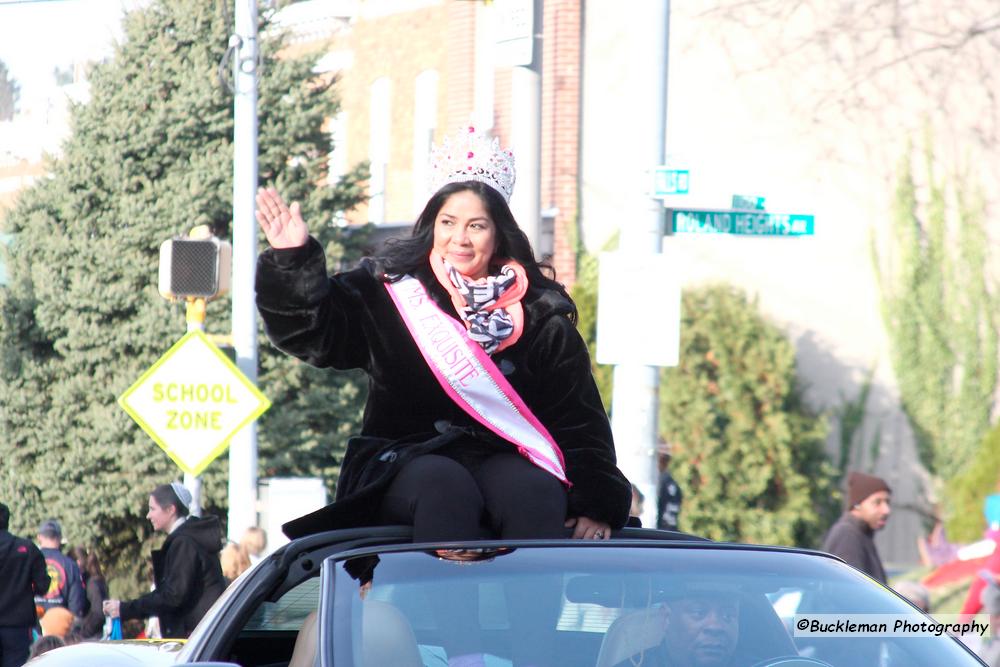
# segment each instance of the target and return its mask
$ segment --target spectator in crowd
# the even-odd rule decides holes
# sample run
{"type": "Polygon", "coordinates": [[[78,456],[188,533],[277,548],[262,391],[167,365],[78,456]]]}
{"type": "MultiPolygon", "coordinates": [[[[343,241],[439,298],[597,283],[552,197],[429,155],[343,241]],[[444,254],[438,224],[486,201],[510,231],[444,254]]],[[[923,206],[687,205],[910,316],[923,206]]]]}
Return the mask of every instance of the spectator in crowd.
{"type": "Polygon", "coordinates": [[[633,484],[631,485],[632,493],[632,500],[629,515],[631,517],[641,517],[643,510],[644,502],[645,498],[640,489],[633,484]]]}
{"type": "Polygon", "coordinates": [[[935,519],[934,525],[927,537],[921,536],[917,538],[917,545],[922,565],[926,567],[937,567],[952,561],[957,557],[958,545],[951,543],[947,538],[943,522],[939,519],[935,519]]]}
{"type": "Polygon", "coordinates": [[[891,511],[891,489],[883,479],[852,470],[848,478],[848,509],[831,528],[823,543],[823,550],[839,557],[884,585],[887,581],[885,570],[874,542],[874,533],[885,526],[891,511]]]}
{"type": "MultiPolygon", "coordinates": [[[[994,542],[994,547],[986,562],[984,571],[990,573],[995,577],[1000,576],[1000,529],[998,529],[998,513],[1000,513],[1000,494],[990,494],[984,504],[984,512],[987,522],[986,537],[994,542]]],[[[960,612],[962,622],[968,621],[982,610],[982,594],[988,583],[986,577],[980,576],[973,579],[960,612]]]]}
{"type": "Polygon", "coordinates": [[[96,553],[81,546],[77,546],[71,550],[72,556],[76,561],[82,573],[87,601],[87,610],[84,616],[78,620],[77,628],[84,639],[97,639],[101,638],[104,622],[103,603],[109,596],[108,586],[96,553]]]}
{"type": "Polygon", "coordinates": [[[146,632],[146,624],[140,619],[130,619],[122,622],[122,633],[123,639],[144,639],[149,638],[146,632]]]}
{"type": "Polygon", "coordinates": [[[906,599],[919,609],[926,613],[930,611],[930,598],[928,589],[918,582],[910,580],[904,580],[896,583],[893,588],[898,594],[906,599]]]}
{"type": "Polygon", "coordinates": [[[996,577],[992,572],[984,571],[979,574],[985,583],[980,596],[980,601],[983,608],[989,616],[990,629],[989,638],[983,641],[978,653],[980,658],[990,667],[1000,667],[1000,630],[1000,586],[996,577]]]}
{"type": "Polygon", "coordinates": [[[256,565],[262,557],[267,546],[267,536],[265,531],[261,528],[254,526],[247,528],[240,540],[240,544],[244,549],[248,556],[252,565],[256,565]]]}
{"type": "Polygon", "coordinates": [[[31,646],[28,658],[30,660],[49,651],[65,646],[66,642],[63,638],[57,635],[45,635],[37,639],[31,646]]]}
{"type": "Polygon", "coordinates": [[[20,667],[28,658],[32,640],[32,632],[37,620],[35,611],[34,596],[48,591],[50,580],[43,555],[31,541],[14,536],[8,531],[10,514],[8,507],[0,502],[0,667],[20,667]]]}
{"type": "Polygon", "coordinates": [[[60,523],[54,519],[48,519],[39,526],[37,537],[38,543],[45,558],[47,568],[51,581],[48,591],[41,595],[36,595],[35,603],[45,611],[53,607],[65,607],[77,617],[81,617],[85,614],[86,600],[82,576],[78,565],[73,559],[62,552],[62,531],[60,523]]]}
{"type": "Polygon", "coordinates": [[[155,590],[134,600],[125,601],[111,599],[104,602],[103,609],[105,614],[123,619],[144,618],[155,615],[159,617],[163,636],[167,638],[186,638],[226,587],[219,559],[222,543],[221,527],[217,518],[212,516],[196,517],[189,516],[189,509],[192,499],[191,492],[178,482],[157,486],[149,496],[147,517],[155,530],[168,533],[161,549],[152,553],[155,590]]]}
{"type": "Polygon", "coordinates": [[[670,443],[661,440],[657,454],[657,462],[659,473],[657,492],[657,528],[664,530],[678,530],[679,517],[683,496],[682,491],[670,473],[669,469],[672,453],[672,449],[670,443]]]}
{"type": "Polygon", "coordinates": [[[46,610],[40,621],[43,636],[55,635],[64,640],[72,628],[76,618],[67,608],[55,606],[46,610]]]}
{"type": "MultiPolygon", "coordinates": [[[[977,631],[970,632],[961,637],[961,641],[971,650],[976,653],[983,662],[990,667],[1000,667],[1000,638],[998,634],[1000,630],[1000,585],[994,572],[984,569],[979,571],[977,578],[981,580],[983,584],[979,598],[980,606],[988,615],[988,632],[983,634],[977,631]]],[[[972,621],[970,617],[959,619],[963,622],[972,621]]]]}
{"type": "MultiPolygon", "coordinates": [[[[124,620],[122,624],[123,630],[123,634],[127,638],[125,634],[125,629],[132,623],[142,623],[142,634],[144,638],[157,639],[163,638],[158,617],[154,615],[143,619],[132,619],[124,620]]],[[[145,571],[150,591],[154,591],[156,587],[153,568],[152,559],[147,559],[145,571]]]]}
{"type": "Polygon", "coordinates": [[[243,545],[231,542],[229,542],[222,550],[220,554],[220,562],[223,575],[228,583],[232,583],[241,574],[252,566],[249,555],[243,545]]]}

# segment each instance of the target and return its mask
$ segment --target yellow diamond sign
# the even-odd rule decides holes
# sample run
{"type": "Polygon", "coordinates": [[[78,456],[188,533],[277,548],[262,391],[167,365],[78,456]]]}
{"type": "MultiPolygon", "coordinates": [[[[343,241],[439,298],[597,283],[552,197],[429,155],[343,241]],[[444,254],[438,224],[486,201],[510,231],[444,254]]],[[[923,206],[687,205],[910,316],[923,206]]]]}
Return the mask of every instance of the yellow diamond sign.
{"type": "Polygon", "coordinates": [[[229,441],[238,431],[258,417],[270,407],[270,402],[203,332],[196,330],[188,333],[178,341],[143,374],[118,400],[119,404],[160,447],[187,473],[197,475],[227,448],[229,441]]]}

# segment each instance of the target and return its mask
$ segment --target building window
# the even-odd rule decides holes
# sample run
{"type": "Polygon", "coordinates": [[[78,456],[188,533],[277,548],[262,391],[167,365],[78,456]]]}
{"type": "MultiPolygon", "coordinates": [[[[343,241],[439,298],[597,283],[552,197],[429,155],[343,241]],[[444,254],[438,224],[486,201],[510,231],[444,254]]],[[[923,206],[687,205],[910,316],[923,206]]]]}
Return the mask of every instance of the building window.
{"type": "Polygon", "coordinates": [[[555,253],[555,223],[559,212],[558,208],[549,208],[541,210],[540,220],[539,239],[539,243],[536,254],[541,261],[551,261],[555,253]]]}
{"type": "Polygon", "coordinates": [[[413,141],[413,163],[412,167],[413,181],[413,200],[414,212],[420,212],[430,195],[428,184],[429,172],[428,164],[435,131],[438,112],[438,72],[434,70],[425,70],[416,77],[415,82],[413,141]]]}
{"type": "Polygon", "coordinates": [[[385,76],[373,81],[371,88],[370,109],[370,131],[369,158],[371,173],[369,184],[369,221],[378,224],[386,222],[386,179],[390,150],[391,114],[391,99],[390,80],[385,76]]]}

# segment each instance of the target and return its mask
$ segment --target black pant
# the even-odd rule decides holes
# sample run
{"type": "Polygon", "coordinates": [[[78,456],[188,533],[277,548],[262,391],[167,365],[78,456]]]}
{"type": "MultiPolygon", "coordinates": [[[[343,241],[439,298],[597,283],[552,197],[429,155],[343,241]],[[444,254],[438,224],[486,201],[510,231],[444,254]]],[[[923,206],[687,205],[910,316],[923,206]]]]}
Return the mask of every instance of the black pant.
{"type": "Polygon", "coordinates": [[[0,667],[21,667],[28,659],[32,638],[32,629],[28,626],[21,627],[17,626],[0,626],[0,667]]]}
{"type": "Polygon", "coordinates": [[[563,483],[515,452],[491,453],[481,460],[466,465],[446,456],[435,454],[419,456],[404,466],[391,483],[382,500],[379,516],[381,522],[413,525],[415,542],[476,539],[483,536],[484,527],[496,537],[518,539],[555,538],[563,536],[567,507],[567,496],[563,483]]]}

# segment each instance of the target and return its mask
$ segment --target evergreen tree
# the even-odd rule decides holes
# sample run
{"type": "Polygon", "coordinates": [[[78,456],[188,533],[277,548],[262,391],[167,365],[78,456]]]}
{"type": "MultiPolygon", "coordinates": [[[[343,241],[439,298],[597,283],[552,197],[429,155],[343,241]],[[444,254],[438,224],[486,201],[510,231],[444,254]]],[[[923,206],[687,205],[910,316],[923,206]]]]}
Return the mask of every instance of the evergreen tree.
{"type": "Polygon", "coordinates": [[[12,119],[16,110],[18,99],[19,99],[20,87],[16,80],[11,77],[8,68],[4,62],[0,59],[0,121],[6,121],[12,119]]]}
{"type": "Polygon", "coordinates": [[[671,472],[684,494],[680,528],[714,539],[815,547],[837,510],[834,496],[836,472],[823,451],[825,423],[803,405],[796,380],[794,347],[780,331],[761,316],[755,303],[733,287],[717,286],[684,291],[682,302],[680,366],[663,370],[660,389],[660,434],[673,445],[671,472]]]}
{"type": "Polygon", "coordinates": [[[892,363],[899,385],[902,404],[914,430],[922,463],[944,483],[949,537],[963,542],[980,538],[980,528],[971,531],[966,516],[979,515],[982,498],[970,498],[962,480],[965,467],[976,463],[975,452],[989,429],[998,373],[998,326],[995,287],[989,277],[989,247],[984,208],[980,198],[968,195],[964,187],[956,186],[952,197],[931,170],[932,158],[928,150],[926,196],[915,180],[908,155],[900,164],[889,250],[874,258],[881,293],[883,318],[891,341],[892,363]]]}
{"type": "MultiPolygon", "coordinates": [[[[215,76],[231,30],[220,5],[193,0],[156,0],[125,18],[125,37],[111,60],[93,68],[90,102],[73,110],[72,133],[61,156],[50,164],[50,176],[24,191],[4,222],[4,231],[14,235],[6,256],[9,284],[0,293],[0,496],[12,505],[17,529],[25,530],[46,516],[60,517],[70,541],[94,544],[111,560],[111,569],[138,581],[150,524],[143,519],[149,490],[155,485],[181,476],[177,468],[116,404],[116,398],[184,332],[184,306],[167,304],[155,291],[159,243],[205,223],[222,239],[231,236],[233,99],[215,76]]],[[[311,59],[277,59],[282,40],[268,32],[267,13],[261,13],[262,75],[259,88],[260,181],[275,184],[290,199],[300,200],[313,231],[335,259],[347,252],[332,221],[334,212],[348,209],[360,199],[363,170],[356,169],[333,188],[322,185],[331,141],[320,125],[338,108],[328,84],[314,77],[311,59]]],[[[275,351],[261,338],[259,386],[275,405],[259,422],[260,475],[323,474],[332,486],[347,433],[357,430],[364,391],[353,376],[316,371],[275,351]]],[[[225,516],[227,461],[222,457],[204,472],[203,502],[209,511],[225,516]]],[[[229,327],[229,299],[209,304],[207,330],[224,333],[229,327]]]]}

